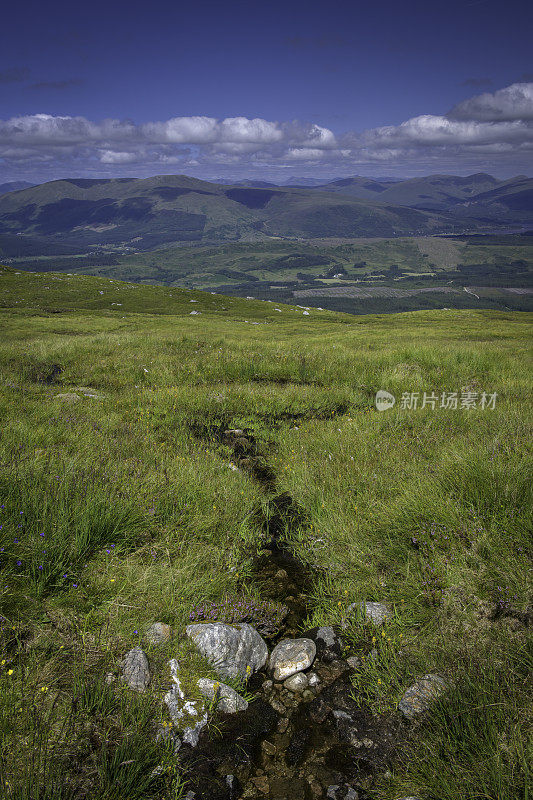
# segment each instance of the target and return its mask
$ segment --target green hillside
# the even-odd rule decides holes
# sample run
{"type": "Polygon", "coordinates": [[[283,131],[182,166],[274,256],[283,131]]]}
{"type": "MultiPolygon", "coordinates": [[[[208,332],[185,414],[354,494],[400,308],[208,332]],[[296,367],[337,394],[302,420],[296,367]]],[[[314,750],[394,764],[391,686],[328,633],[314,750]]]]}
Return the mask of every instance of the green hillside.
{"type": "Polygon", "coordinates": [[[455,230],[454,223],[437,215],[393,205],[304,189],[227,186],[201,181],[185,176],[167,175],[144,179],[71,179],[51,182],[0,197],[0,234],[17,234],[36,238],[45,237],[51,243],[74,245],[83,250],[98,247],[129,248],[139,250],[151,249],[164,243],[177,242],[251,240],[273,236],[313,238],[323,236],[381,236],[455,230]]]}
{"type": "Polygon", "coordinates": [[[191,792],[203,800],[283,796],[303,800],[326,795],[329,786],[349,780],[363,800],[401,798],[521,800],[529,793],[531,740],[531,508],[531,315],[517,312],[438,310],[401,314],[354,316],[164,286],[148,286],[95,276],[22,272],[12,267],[0,267],[0,517],[0,795],[11,800],[182,800],[191,792]],[[315,660],[318,683],[299,695],[270,682],[266,670],[231,684],[249,704],[247,710],[225,716],[199,693],[198,680],[220,677],[184,635],[190,621],[248,622],[262,632],[270,651],[279,637],[310,635],[317,627],[333,626],[343,645],[331,661],[315,660]],[[410,721],[398,710],[407,689],[423,675],[437,675],[445,690],[410,721]],[[195,717],[172,718],[163,699],[173,684],[168,660],[176,658],[184,697],[202,711],[195,717]],[[125,655],[138,646],[146,653],[151,678],[144,691],[133,691],[123,679],[125,655]],[[196,748],[174,742],[205,713],[209,722],[196,748]],[[376,625],[355,609],[367,602],[386,604],[386,618],[376,625]],[[396,396],[394,408],[378,412],[373,398],[380,388],[396,396]],[[156,621],[169,626],[167,639],[150,643],[147,629],[156,621]],[[239,780],[234,792],[226,776],[239,780]]]}

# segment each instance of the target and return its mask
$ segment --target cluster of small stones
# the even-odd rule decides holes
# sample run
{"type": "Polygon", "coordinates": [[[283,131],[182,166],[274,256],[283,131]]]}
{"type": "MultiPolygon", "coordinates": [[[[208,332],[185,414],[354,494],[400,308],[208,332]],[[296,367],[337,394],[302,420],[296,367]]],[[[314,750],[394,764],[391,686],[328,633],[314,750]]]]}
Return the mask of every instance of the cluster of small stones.
{"type": "MultiPolygon", "coordinates": [[[[205,623],[187,627],[187,633],[222,678],[232,677],[246,680],[255,672],[264,668],[267,673],[261,687],[263,696],[279,716],[275,732],[261,741],[261,763],[245,781],[239,796],[244,800],[260,797],[284,796],[278,792],[287,791],[287,762],[297,766],[305,745],[294,721],[302,703],[308,703],[311,724],[321,725],[328,716],[334,723],[339,737],[360,753],[372,753],[379,745],[367,735],[359,732],[349,712],[321,700],[321,693],[349,674],[360,662],[356,656],[342,658],[342,641],[332,627],[315,628],[302,638],[280,640],[269,655],[267,645],[250,625],[242,624],[205,623]]],[[[208,720],[204,702],[186,700],[177,677],[178,662],[171,663],[175,685],[164,698],[175,727],[162,729],[157,734],[162,738],[171,737],[177,752],[183,743],[196,747],[208,720]]],[[[356,787],[346,783],[325,786],[321,780],[325,752],[318,747],[305,757],[305,769],[290,772],[294,799],[309,796],[317,799],[342,800],[363,798],[356,787]]],[[[410,720],[427,710],[446,688],[446,682],[439,675],[425,675],[408,688],[399,704],[399,709],[406,719],[410,720]]],[[[231,687],[220,681],[203,678],[196,685],[207,702],[216,703],[217,711],[224,714],[234,714],[248,709],[248,702],[231,687]]],[[[140,646],[128,651],[122,665],[122,678],[133,691],[144,692],[152,681],[147,656],[140,646]]],[[[146,640],[153,646],[160,645],[171,638],[171,627],[158,621],[146,630],[146,640]]],[[[374,619],[375,624],[380,625],[384,619],[374,619]]]]}
{"type": "MultiPolygon", "coordinates": [[[[332,627],[326,627],[311,630],[306,638],[282,640],[272,651],[269,661],[270,678],[263,683],[262,689],[270,704],[279,715],[279,719],[276,732],[262,743],[261,765],[245,787],[241,798],[246,800],[262,796],[304,798],[310,793],[313,798],[329,798],[333,800],[359,800],[359,795],[355,789],[347,784],[334,784],[324,787],[320,777],[328,743],[321,749],[317,747],[309,757],[305,752],[307,742],[294,721],[302,702],[309,704],[311,724],[322,724],[332,709],[319,701],[320,693],[351,671],[350,665],[341,658],[342,643],[332,627]]],[[[372,747],[374,743],[369,740],[365,743],[372,747]]]]}

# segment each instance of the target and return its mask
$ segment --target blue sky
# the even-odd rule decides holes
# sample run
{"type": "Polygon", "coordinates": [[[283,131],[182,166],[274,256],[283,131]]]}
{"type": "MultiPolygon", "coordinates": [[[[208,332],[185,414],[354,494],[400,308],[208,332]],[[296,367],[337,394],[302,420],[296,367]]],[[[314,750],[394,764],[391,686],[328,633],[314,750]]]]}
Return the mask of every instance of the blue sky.
{"type": "Polygon", "coordinates": [[[40,180],[67,175],[142,175],[183,171],[206,178],[251,176],[277,180],[290,175],[411,175],[433,172],[487,171],[503,176],[530,171],[532,152],[530,97],[533,106],[532,4],[510,0],[504,4],[489,0],[414,2],[273,2],[266,4],[237,3],[95,2],[80,5],[53,1],[12,5],[3,14],[0,46],[0,180],[40,180]],[[482,94],[483,120],[464,105],[482,94]],[[515,101],[523,111],[518,120],[511,107],[515,101]],[[104,120],[115,120],[112,136],[104,120]],[[241,121],[222,126],[226,119],[241,121]],[[502,102],[509,113],[502,118],[502,102]]]}

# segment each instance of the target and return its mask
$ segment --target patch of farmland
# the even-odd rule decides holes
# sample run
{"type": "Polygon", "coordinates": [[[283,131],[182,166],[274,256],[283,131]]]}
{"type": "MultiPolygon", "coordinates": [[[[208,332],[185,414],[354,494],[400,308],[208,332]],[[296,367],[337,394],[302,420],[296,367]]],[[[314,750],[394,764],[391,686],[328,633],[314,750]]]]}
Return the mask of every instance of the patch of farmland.
{"type": "Polygon", "coordinates": [[[458,289],[449,286],[427,287],[411,289],[401,289],[393,287],[380,286],[359,288],[358,286],[339,286],[337,287],[326,287],[319,289],[315,289],[297,290],[293,292],[294,296],[299,298],[308,297],[336,297],[359,298],[387,297],[390,298],[401,298],[429,292],[441,292],[450,294],[458,294],[458,289]]]}

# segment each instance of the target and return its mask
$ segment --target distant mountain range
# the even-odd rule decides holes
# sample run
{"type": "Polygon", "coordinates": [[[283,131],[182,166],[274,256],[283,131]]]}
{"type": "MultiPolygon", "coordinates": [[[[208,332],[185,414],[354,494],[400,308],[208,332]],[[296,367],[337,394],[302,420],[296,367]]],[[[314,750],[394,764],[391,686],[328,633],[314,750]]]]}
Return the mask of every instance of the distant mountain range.
{"type": "Polygon", "coordinates": [[[468,216],[487,213],[497,218],[508,212],[531,212],[533,208],[533,179],[521,176],[502,181],[484,173],[478,173],[466,177],[443,175],[437,175],[394,182],[380,181],[357,177],[338,180],[315,187],[321,191],[334,192],[363,199],[378,199],[382,202],[434,211],[449,211],[457,215],[464,214],[468,216]],[[469,213],[463,210],[470,209],[469,213]]]}
{"type": "Polygon", "coordinates": [[[276,237],[310,239],[320,237],[387,237],[442,233],[531,223],[533,206],[533,179],[521,176],[505,181],[481,173],[465,177],[441,175],[398,181],[352,177],[306,188],[281,187],[263,182],[244,181],[233,185],[212,183],[181,175],[169,175],[146,178],[89,179],[72,178],[19,189],[0,196],[0,254],[13,255],[12,249],[30,248],[33,252],[46,244],[46,252],[116,247],[148,250],[167,243],[245,241],[276,237]]]}

